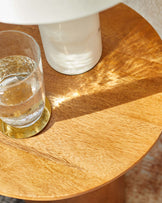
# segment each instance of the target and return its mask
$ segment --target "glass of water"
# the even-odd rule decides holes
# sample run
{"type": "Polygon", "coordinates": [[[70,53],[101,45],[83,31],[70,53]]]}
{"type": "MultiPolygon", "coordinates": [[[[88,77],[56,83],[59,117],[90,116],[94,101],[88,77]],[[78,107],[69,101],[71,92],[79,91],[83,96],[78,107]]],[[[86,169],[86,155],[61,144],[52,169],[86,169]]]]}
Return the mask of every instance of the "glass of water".
{"type": "Polygon", "coordinates": [[[10,30],[6,31],[1,31],[0,34],[0,119],[5,123],[16,128],[23,128],[28,127],[34,124],[41,116],[45,106],[45,93],[43,81],[43,72],[42,67],[40,50],[39,46],[35,40],[29,35],[19,31],[10,30]]]}

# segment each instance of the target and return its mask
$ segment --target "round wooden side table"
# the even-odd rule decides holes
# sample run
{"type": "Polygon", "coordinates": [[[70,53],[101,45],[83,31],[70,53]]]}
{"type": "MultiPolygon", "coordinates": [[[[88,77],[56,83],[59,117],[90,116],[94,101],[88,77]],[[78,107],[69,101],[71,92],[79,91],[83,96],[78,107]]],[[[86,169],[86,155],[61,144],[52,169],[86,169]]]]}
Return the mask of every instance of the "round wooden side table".
{"type": "Polygon", "coordinates": [[[138,161],[142,159],[158,139],[161,133],[162,115],[162,48],[161,39],[152,27],[139,15],[134,11],[123,4],[118,5],[100,13],[103,44],[103,54],[98,64],[90,71],[81,75],[69,76],[58,73],[51,68],[47,63],[44,55],[39,32],[37,26],[27,26],[0,24],[0,30],[7,30],[11,29],[23,31],[33,36],[41,46],[45,80],[46,94],[51,103],[52,109],[52,115],[50,121],[47,126],[39,135],[26,139],[12,139],[0,133],[0,194],[7,196],[26,200],[41,201],[54,201],[62,203],[79,202],[86,203],[86,197],[93,203],[106,203],[108,198],[112,198],[119,194],[120,201],[116,200],[109,202],[123,202],[123,193],[118,193],[119,185],[124,188],[123,181],[121,176],[134,166],[138,161]],[[101,188],[99,193],[95,190],[101,188]]]}

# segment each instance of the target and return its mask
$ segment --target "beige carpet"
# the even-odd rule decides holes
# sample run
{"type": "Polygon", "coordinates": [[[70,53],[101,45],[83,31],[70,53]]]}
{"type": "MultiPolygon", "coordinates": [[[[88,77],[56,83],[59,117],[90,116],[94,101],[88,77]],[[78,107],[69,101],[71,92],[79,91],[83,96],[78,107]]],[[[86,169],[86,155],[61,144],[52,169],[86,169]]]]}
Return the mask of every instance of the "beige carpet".
{"type": "Polygon", "coordinates": [[[126,174],[126,203],[162,203],[162,136],[161,136],[157,143],[154,146],[150,152],[146,155],[144,159],[131,170],[126,174]]]}

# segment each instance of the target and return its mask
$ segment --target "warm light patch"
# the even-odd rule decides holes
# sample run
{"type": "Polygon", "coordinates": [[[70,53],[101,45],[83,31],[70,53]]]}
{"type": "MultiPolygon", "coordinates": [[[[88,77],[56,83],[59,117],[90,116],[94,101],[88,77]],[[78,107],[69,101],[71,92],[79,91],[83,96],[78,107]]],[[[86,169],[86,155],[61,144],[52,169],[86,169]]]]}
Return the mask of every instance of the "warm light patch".
{"type": "Polygon", "coordinates": [[[69,93],[69,94],[65,96],[55,97],[51,99],[54,107],[59,107],[61,103],[62,104],[64,102],[68,101],[79,96],[80,96],[78,92],[73,92],[75,93],[69,93]]]}

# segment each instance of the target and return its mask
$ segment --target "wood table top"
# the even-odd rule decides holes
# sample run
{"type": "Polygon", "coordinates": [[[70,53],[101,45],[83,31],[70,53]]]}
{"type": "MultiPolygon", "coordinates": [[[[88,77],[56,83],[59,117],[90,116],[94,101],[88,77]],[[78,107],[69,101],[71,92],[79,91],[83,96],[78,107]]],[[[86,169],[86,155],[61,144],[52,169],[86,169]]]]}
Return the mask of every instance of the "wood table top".
{"type": "Polygon", "coordinates": [[[43,50],[39,31],[37,26],[25,26],[4,24],[0,23],[0,30],[7,30],[11,29],[23,31],[33,36],[41,47],[43,63],[46,94],[50,101],[52,106],[52,116],[48,125],[39,135],[25,139],[15,139],[7,137],[0,133],[0,194],[12,197],[31,200],[53,200],[62,199],[79,195],[97,188],[116,179],[136,164],[150,149],[160,136],[162,123],[162,44],[160,38],[153,28],[139,15],[134,11],[123,4],[118,5],[100,13],[103,44],[103,54],[98,64],[91,70],[81,75],[71,76],[61,74],[52,69],[47,62],[43,50]]]}

